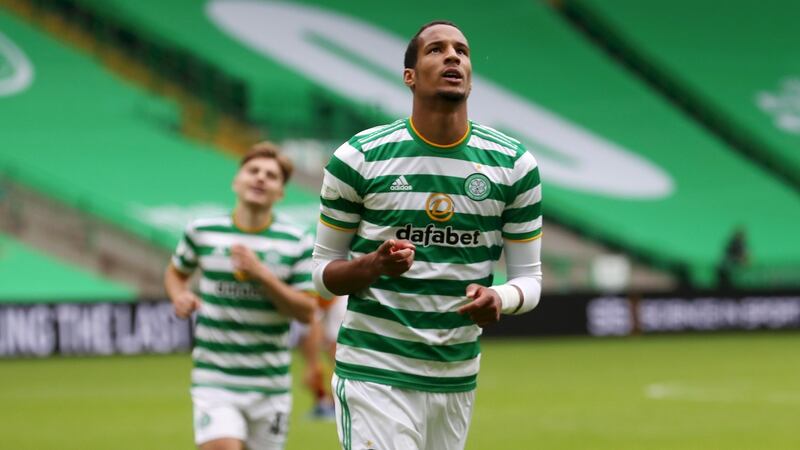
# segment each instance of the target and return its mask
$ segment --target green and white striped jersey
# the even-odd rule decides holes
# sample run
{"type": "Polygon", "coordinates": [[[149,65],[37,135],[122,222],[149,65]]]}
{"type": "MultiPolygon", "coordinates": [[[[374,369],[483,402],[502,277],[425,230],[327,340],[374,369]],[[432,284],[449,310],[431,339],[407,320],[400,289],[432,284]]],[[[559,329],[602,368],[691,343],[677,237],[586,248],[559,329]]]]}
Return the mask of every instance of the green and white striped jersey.
{"type": "Polygon", "coordinates": [[[518,141],[488,127],[472,122],[465,137],[453,146],[443,147],[429,143],[415,131],[410,118],[361,132],[337,149],[326,168],[321,197],[321,221],[331,227],[355,232],[350,248],[350,257],[356,257],[371,252],[387,239],[407,239],[416,245],[415,260],[410,270],[398,278],[382,277],[368,288],[349,296],[347,313],[339,333],[335,372],[341,377],[433,392],[469,391],[475,388],[480,356],[479,339],[481,328],[455,310],[468,302],[464,292],[470,283],[492,285],[493,264],[500,258],[504,240],[527,241],[541,236],[541,192],[539,172],[535,159],[518,141]]]}
{"type": "Polygon", "coordinates": [[[214,386],[239,391],[255,391],[269,394],[289,392],[290,387],[288,333],[291,319],[278,312],[257,283],[248,281],[234,271],[229,251],[233,245],[240,244],[252,249],[263,263],[280,279],[298,290],[314,291],[311,279],[313,236],[296,226],[275,220],[263,230],[246,231],[236,226],[231,216],[196,220],[189,224],[172,258],[172,265],[182,273],[189,274],[199,267],[201,274],[199,288],[202,305],[197,313],[192,378],[193,386],[214,386]]]}

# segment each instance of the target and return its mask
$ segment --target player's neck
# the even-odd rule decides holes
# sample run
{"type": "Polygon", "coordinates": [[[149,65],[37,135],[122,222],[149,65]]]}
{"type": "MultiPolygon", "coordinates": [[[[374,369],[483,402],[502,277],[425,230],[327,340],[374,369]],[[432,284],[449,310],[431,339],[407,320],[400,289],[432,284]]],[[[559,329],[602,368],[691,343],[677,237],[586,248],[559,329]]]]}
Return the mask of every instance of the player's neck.
{"type": "Polygon", "coordinates": [[[466,134],[469,128],[466,102],[461,102],[455,105],[436,102],[432,104],[415,99],[411,118],[415,131],[426,140],[439,145],[450,145],[462,139],[466,134]]]}
{"type": "Polygon", "coordinates": [[[233,217],[234,225],[242,231],[252,232],[262,231],[270,226],[272,219],[272,213],[271,208],[256,208],[240,203],[234,208],[233,217]]]}

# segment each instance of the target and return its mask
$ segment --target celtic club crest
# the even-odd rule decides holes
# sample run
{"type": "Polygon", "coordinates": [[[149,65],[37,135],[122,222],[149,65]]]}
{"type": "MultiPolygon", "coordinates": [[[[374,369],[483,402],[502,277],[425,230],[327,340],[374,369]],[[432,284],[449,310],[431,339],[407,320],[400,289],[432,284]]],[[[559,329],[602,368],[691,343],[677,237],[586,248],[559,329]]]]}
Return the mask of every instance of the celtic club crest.
{"type": "Polygon", "coordinates": [[[466,195],[473,200],[479,201],[488,197],[491,191],[491,184],[488,177],[480,173],[475,173],[466,178],[464,187],[466,195]]]}

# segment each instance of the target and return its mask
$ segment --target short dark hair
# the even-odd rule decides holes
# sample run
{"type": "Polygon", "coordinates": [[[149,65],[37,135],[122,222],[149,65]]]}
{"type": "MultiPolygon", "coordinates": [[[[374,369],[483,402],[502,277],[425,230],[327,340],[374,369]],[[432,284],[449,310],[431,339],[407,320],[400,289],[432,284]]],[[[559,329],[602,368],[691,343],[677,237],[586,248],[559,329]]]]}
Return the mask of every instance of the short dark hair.
{"type": "Polygon", "coordinates": [[[256,158],[264,158],[276,160],[283,176],[283,184],[285,185],[291,177],[294,168],[292,163],[286,155],[282,153],[277,145],[268,141],[262,141],[252,146],[250,150],[244,154],[240,161],[239,166],[240,168],[250,161],[256,158]]]}
{"type": "Polygon", "coordinates": [[[416,65],[418,57],[418,39],[421,33],[428,28],[437,25],[445,25],[453,27],[461,31],[461,29],[453,22],[445,20],[436,20],[424,24],[410,40],[406,49],[404,57],[404,67],[407,69],[413,69],[416,65]]]}

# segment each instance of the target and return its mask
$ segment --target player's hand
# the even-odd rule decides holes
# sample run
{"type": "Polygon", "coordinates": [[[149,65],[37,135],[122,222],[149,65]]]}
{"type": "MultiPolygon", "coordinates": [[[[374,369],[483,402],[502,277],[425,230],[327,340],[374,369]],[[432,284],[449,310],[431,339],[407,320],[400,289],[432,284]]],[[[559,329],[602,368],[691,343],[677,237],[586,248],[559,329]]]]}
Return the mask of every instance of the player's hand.
{"type": "Polygon", "coordinates": [[[471,320],[481,327],[483,327],[498,322],[500,318],[502,307],[501,300],[498,294],[493,290],[477,284],[473,283],[466,287],[466,296],[473,301],[456,310],[460,314],[468,314],[471,320]]]}
{"type": "Polygon", "coordinates": [[[235,272],[234,271],[234,276],[241,281],[250,278],[257,278],[260,271],[266,269],[254,252],[250,249],[240,244],[236,244],[231,247],[231,257],[235,272]]]}
{"type": "Polygon", "coordinates": [[[406,272],[410,269],[414,259],[415,253],[415,246],[408,241],[391,239],[384,242],[373,254],[373,263],[377,272],[382,275],[398,276],[406,272]]]}
{"type": "Polygon", "coordinates": [[[174,298],[172,301],[173,306],[176,316],[182,319],[185,319],[191,316],[192,312],[198,309],[201,305],[201,301],[192,291],[184,291],[174,298]]]}

